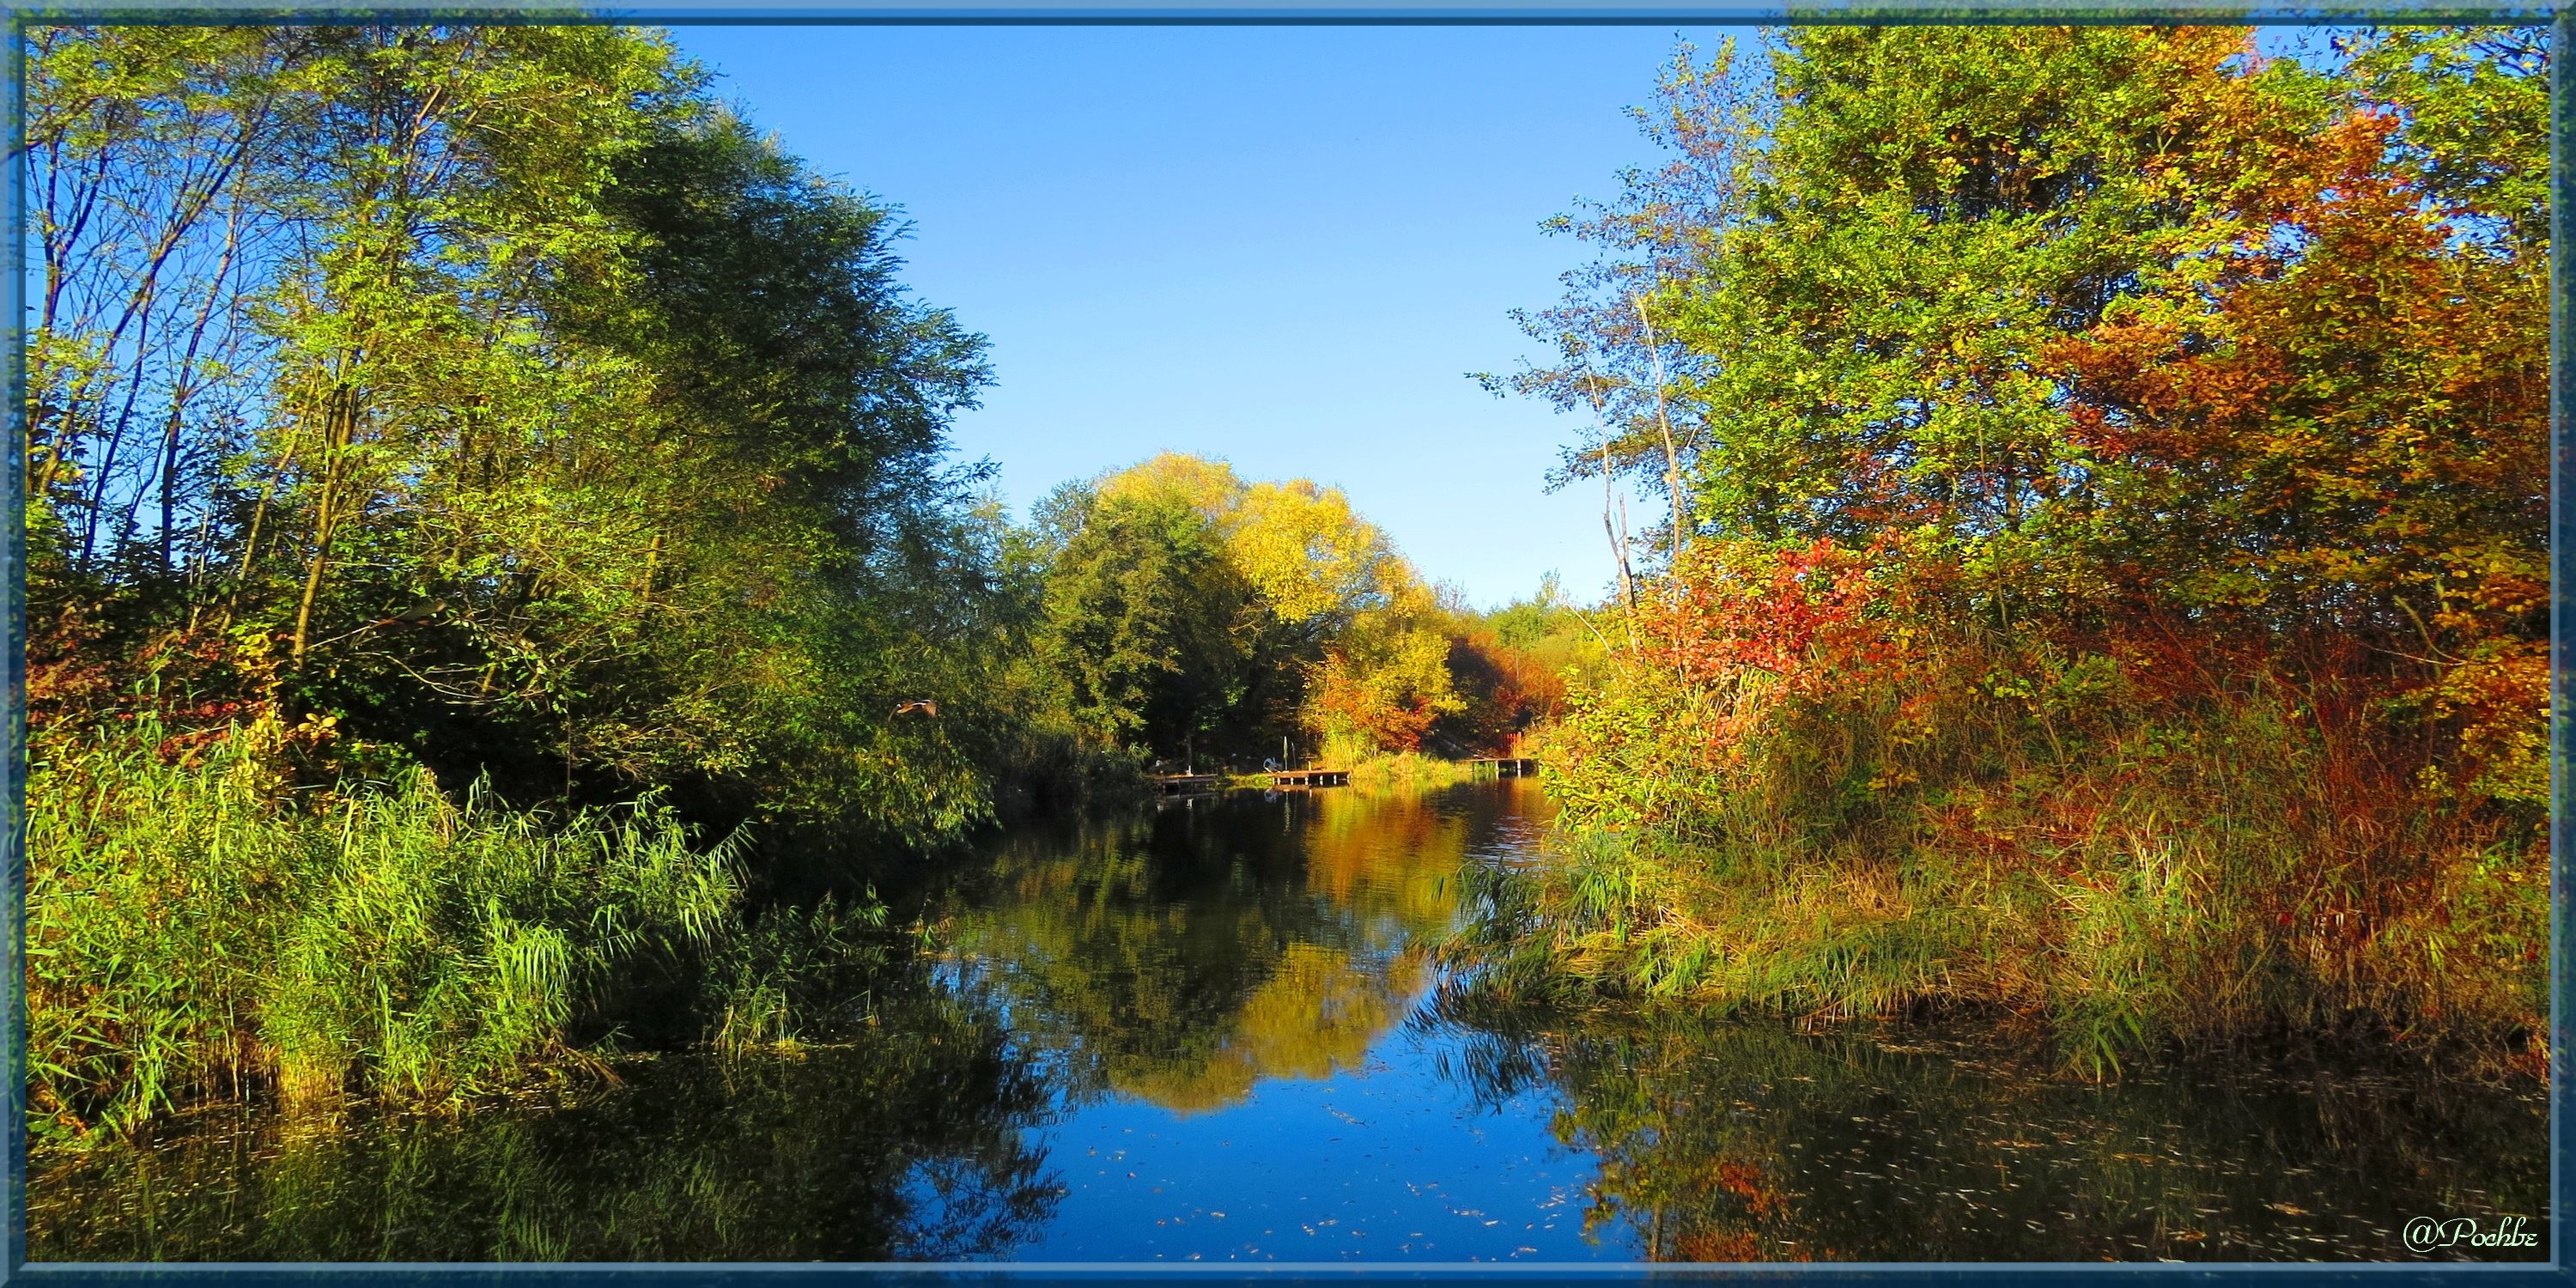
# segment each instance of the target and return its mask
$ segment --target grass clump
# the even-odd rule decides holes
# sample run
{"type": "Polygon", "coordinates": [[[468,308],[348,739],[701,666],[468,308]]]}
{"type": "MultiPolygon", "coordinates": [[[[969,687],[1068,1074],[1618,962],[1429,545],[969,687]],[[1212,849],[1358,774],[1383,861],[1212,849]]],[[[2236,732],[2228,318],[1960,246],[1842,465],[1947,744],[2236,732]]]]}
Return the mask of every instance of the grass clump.
{"type": "MultiPolygon", "coordinates": [[[[658,798],[555,820],[502,807],[478,786],[453,800],[416,765],[323,790],[294,790],[279,765],[295,735],[270,720],[180,737],[146,716],[44,740],[30,772],[28,926],[31,1124],[43,1136],[126,1130],[192,1099],[271,1093],[291,1104],[326,1102],[348,1093],[435,1103],[594,1067],[622,1036],[621,1017],[648,1016],[654,1037],[714,1015],[756,1011],[760,1039],[785,1035],[784,996],[798,972],[773,940],[793,935],[794,913],[751,925],[734,841],[702,846],[658,798]]],[[[848,916],[826,908],[818,915],[833,929],[848,916]]]]}

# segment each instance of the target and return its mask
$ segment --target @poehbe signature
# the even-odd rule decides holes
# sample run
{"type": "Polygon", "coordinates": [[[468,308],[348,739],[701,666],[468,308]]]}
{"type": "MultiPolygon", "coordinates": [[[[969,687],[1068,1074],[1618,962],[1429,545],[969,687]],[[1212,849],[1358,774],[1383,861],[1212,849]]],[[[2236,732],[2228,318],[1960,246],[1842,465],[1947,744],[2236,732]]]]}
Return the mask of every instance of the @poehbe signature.
{"type": "Polygon", "coordinates": [[[2538,1235],[2526,1228],[2527,1218],[2520,1216],[2503,1217],[2494,1230],[2482,1229],[2478,1219],[2465,1217],[2445,1219],[2418,1216],[2409,1220],[2403,1230],[2403,1240],[2408,1250],[2420,1252],[2453,1247],[2505,1248],[2538,1246],[2538,1235]]]}

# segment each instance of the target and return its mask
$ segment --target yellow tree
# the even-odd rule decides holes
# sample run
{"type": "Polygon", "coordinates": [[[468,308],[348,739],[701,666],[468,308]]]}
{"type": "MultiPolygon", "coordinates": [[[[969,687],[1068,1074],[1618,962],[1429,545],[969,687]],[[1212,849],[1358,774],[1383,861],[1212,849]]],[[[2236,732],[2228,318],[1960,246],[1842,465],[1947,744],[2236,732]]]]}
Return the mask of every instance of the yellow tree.
{"type": "Polygon", "coordinates": [[[1449,642],[1430,589],[1382,531],[1355,512],[1345,492],[1304,479],[1247,483],[1228,464],[1188,454],[1167,453],[1101,479],[1096,492],[1104,500],[1179,502],[1207,516],[1240,576],[1255,589],[1269,612],[1273,665],[1293,669],[1300,688],[1299,723],[1347,753],[1412,750],[1435,719],[1463,708],[1448,671],[1449,642]]]}

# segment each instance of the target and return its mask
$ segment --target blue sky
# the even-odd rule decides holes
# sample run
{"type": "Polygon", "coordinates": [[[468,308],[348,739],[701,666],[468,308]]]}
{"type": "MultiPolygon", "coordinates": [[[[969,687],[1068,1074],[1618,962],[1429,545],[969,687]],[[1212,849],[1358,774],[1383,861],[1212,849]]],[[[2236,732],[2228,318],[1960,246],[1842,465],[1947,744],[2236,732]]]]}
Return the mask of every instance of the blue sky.
{"type": "MultiPolygon", "coordinates": [[[[904,280],[989,339],[998,384],[955,427],[962,455],[992,457],[1016,514],[1055,485],[1171,449],[1225,457],[1250,478],[1306,477],[1341,487],[1423,570],[1489,607],[1529,593],[1554,569],[1577,596],[1595,596],[1611,574],[1596,488],[1545,496],[1542,477],[1583,425],[1530,400],[1493,398],[1465,376],[1540,355],[1505,312],[1550,304],[1586,248],[1537,227],[1578,197],[1612,196],[1619,167],[1657,159],[1622,108],[1645,101],[1679,34],[1714,48],[1724,29],[1585,28],[785,27],[681,27],[678,44],[722,75],[717,90],[820,171],[901,207],[913,223],[904,280]]],[[[1641,528],[1659,507],[1631,503],[1641,528]]]]}

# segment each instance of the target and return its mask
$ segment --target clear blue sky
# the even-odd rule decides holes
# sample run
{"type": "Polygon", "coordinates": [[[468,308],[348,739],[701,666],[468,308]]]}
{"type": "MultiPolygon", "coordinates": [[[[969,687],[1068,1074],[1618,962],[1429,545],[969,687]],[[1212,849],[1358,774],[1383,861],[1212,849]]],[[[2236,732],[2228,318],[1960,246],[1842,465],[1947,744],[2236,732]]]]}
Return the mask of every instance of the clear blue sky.
{"type": "MultiPolygon", "coordinates": [[[[1576,596],[1596,596],[1611,575],[1596,487],[1545,496],[1542,477],[1583,425],[1530,400],[1492,398],[1464,375],[1540,355],[1505,312],[1550,304],[1587,249],[1537,227],[1578,197],[1612,196],[1619,167],[1656,160],[1623,107],[1644,102],[1679,33],[1710,49],[1725,31],[1649,28],[680,27],[679,45],[721,74],[717,90],[822,172],[901,207],[914,224],[903,275],[918,295],[988,336],[998,384],[955,427],[961,454],[999,461],[1001,487],[1017,514],[1055,485],[1173,449],[1225,457],[1249,478],[1307,477],[1342,488],[1423,570],[1489,607],[1529,593],[1553,569],[1576,596]]],[[[1631,502],[1641,528],[1660,508],[1631,502]]]]}

